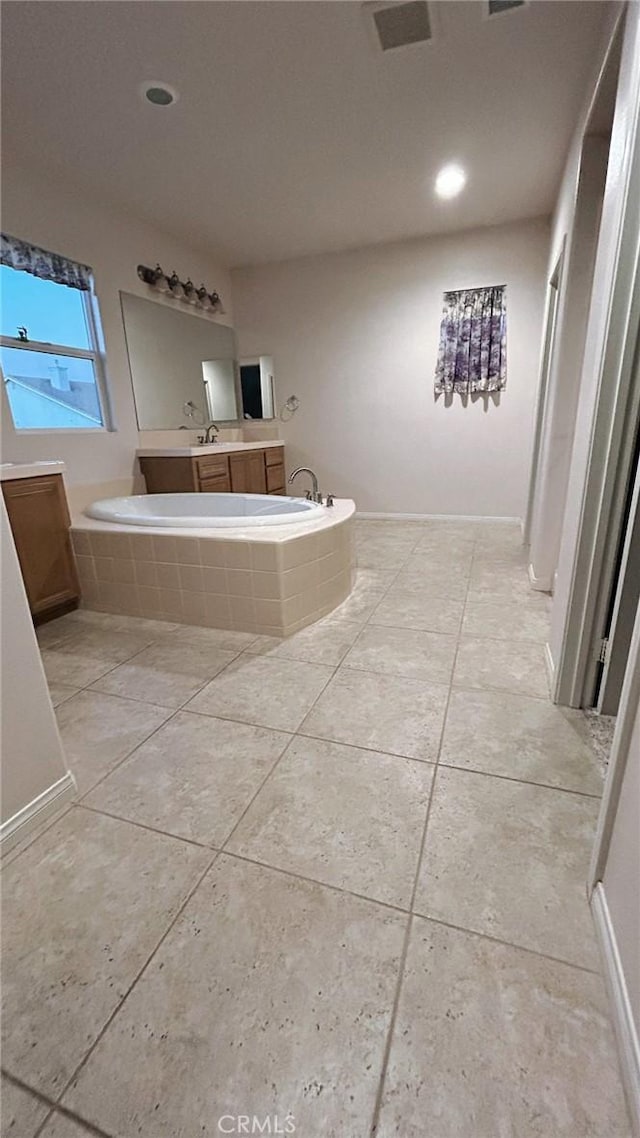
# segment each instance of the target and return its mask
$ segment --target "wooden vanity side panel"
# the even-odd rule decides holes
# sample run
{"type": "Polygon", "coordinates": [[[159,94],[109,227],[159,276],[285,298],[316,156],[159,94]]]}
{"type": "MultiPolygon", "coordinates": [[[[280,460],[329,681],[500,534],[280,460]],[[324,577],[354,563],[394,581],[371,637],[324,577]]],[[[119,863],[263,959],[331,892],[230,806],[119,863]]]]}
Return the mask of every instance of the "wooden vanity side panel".
{"type": "Polygon", "coordinates": [[[79,600],[80,591],[69,531],[70,522],[62,475],[52,475],[3,481],[2,488],[31,611],[36,621],[51,617],[76,606],[79,600]]]}
{"type": "Polygon", "coordinates": [[[197,491],[195,463],[190,457],[139,457],[141,471],[145,479],[147,493],[166,493],[193,492],[197,491]]]}

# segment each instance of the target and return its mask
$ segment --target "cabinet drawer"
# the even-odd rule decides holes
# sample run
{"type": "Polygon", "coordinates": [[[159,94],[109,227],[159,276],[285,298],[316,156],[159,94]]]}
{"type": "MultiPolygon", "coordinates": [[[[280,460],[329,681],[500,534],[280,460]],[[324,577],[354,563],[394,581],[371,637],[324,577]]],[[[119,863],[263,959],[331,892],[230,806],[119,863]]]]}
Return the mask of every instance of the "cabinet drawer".
{"type": "Polygon", "coordinates": [[[284,448],[282,447],[265,448],[265,458],[266,466],[268,467],[280,465],[282,466],[284,461],[284,448]]]}
{"type": "Polygon", "coordinates": [[[270,493],[284,491],[285,481],[285,476],[284,465],[283,464],[267,466],[266,471],[267,492],[270,493]]]}
{"type": "Polygon", "coordinates": [[[210,476],[199,479],[198,488],[199,492],[208,493],[227,493],[231,492],[231,488],[229,476],[226,472],[225,474],[210,476]]]}
{"type": "Polygon", "coordinates": [[[199,479],[221,476],[228,477],[229,471],[229,461],[227,455],[209,455],[196,459],[196,468],[199,479]]]}

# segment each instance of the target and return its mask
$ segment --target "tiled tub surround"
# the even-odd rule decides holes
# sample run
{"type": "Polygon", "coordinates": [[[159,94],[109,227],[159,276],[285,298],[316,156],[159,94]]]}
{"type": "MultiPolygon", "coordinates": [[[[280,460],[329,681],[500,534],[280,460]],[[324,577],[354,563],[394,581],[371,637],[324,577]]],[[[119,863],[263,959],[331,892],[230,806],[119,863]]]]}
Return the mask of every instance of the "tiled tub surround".
{"type": "Polygon", "coordinates": [[[290,635],[331,612],[348,597],[352,589],[355,559],[353,539],[354,502],[340,499],[316,521],[241,530],[198,530],[119,526],[80,516],[74,519],[71,532],[81,585],[83,607],[123,615],[139,616],[202,626],[273,635],[290,635]]]}
{"type": "Polygon", "coordinates": [[[3,1135],[27,1138],[214,1138],[222,1115],[293,1116],[302,1138],[630,1138],[584,885],[602,786],[583,715],[554,707],[542,692],[548,599],[528,592],[517,527],[357,522],[358,578],[353,593],[336,613],[286,640],[80,610],[39,629],[68,762],[78,781],[78,802],[8,855],[3,884],[3,1135]],[[468,646],[496,666],[472,671],[468,646]]]}

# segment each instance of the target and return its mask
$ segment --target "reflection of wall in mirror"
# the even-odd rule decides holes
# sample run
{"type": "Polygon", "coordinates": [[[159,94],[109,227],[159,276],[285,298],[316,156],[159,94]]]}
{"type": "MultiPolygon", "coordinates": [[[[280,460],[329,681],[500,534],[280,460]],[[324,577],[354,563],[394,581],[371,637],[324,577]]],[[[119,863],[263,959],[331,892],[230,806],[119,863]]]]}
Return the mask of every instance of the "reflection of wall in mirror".
{"type": "Polygon", "coordinates": [[[205,387],[209,417],[214,420],[234,420],[238,418],[238,414],[235,384],[235,368],[233,359],[216,359],[202,362],[202,370],[205,387]]]}
{"type": "Polygon", "coordinates": [[[233,421],[238,419],[239,401],[234,398],[235,384],[233,369],[236,352],[235,336],[232,328],[203,315],[176,309],[164,304],[121,292],[121,300],[137,417],[140,430],[168,430],[178,427],[185,416],[181,408],[190,400],[210,418],[233,421]],[[213,415],[206,405],[206,390],[203,373],[203,361],[224,362],[230,372],[219,371],[220,387],[224,389],[223,373],[228,383],[228,392],[221,409],[213,415]]]}

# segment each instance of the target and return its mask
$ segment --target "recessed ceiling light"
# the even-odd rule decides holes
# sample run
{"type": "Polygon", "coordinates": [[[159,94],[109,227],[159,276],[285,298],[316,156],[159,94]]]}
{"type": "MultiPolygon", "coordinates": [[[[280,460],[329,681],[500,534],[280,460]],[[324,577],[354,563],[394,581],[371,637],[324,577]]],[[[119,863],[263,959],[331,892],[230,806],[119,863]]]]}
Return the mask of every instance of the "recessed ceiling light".
{"type": "Polygon", "coordinates": [[[467,179],[465,171],[459,166],[455,164],[449,164],[441,169],[438,174],[435,183],[435,191],[438,196],[444,199],[449,199],[458,195],[465,186],[467,179]]]}
{"type": "Polygon", "coordinates": [[[142,84],[140,89],[143,96],[148,102],[155,106],[164,107],[169,106],[177,101],[179,97],[178,92],[168,84],[158,81],[147,81],[142,84]]]}

